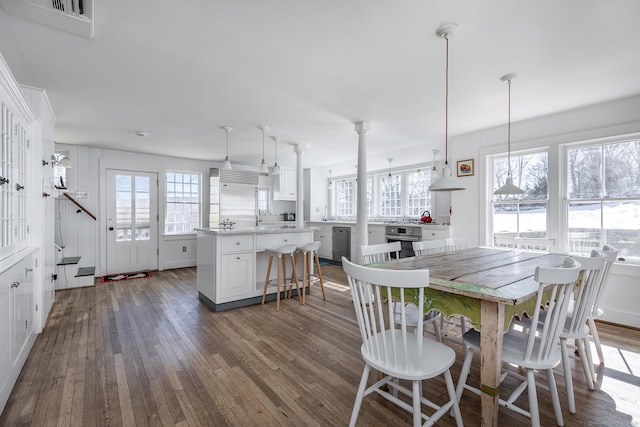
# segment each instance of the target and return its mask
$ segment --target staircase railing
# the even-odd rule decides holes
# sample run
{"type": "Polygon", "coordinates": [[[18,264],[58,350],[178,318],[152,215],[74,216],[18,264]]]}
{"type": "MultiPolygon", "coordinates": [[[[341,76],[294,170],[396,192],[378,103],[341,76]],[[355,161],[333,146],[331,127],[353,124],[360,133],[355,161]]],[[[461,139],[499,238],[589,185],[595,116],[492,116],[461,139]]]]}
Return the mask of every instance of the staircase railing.
{"type": "Polygon", "coordinates": [[[82,211],[86,213],[88,215],[95,220],[97,220],[96,216],[95,216],[82,205],[76,200],[68,193],[66,192],[61,193],[68,199],[72,202],[80,209],[78,212],[82,211]]]}

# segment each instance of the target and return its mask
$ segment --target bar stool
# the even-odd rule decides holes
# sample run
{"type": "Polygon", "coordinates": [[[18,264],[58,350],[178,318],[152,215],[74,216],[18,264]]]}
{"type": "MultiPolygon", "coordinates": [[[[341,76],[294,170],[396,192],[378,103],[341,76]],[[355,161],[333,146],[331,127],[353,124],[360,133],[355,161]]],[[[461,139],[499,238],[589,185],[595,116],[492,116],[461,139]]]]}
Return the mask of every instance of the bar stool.
{"type": "Polygon", "coordinates": [[[306,297],[306,291],[307,283],[309,283],[309,294],[311,294],[311,290],[310,281],[319,281],[323,299],[326,300],[319,260],[317,252],[322,242],[314,241],[297,248],[297,251],[302,254],[303,264],[303,269],[302,278],[303,284],[302,288],[303,304],[305,303],[306,297]],[[317,272],[316,274],[310,273],[311,262],[315,262],[315,268],[317,272]],[[311,257],[313,257],[315,261],[311,261],[311,257]]]}
{"type": "Polygon", "coordinates": [[[285,293],[285,297],[287,297],[287,284],[290,285],[295,282],[298,293],[298,298],[301,305],[303,303],[297,278],[295,259],[295,253],[297,249],[296,245],[292,244],[288,244],[275,249],[268,249],[269,254],[270,256],[266,276],[262,299],[262,304],[264,304],[269,283],[275,280],[277,280],[277,286],[276,311],[279,311],[280,307],[280,299],[281,285],[282,283],[285,293]],[[272,262],[275,255],[277,258],[277,279],[274,279],[270,279],[272,262]],[[287,278],[286,267],[286,258],[287,254],[289,256],[292,268],[292,274],[290,278],[287,278]]]}

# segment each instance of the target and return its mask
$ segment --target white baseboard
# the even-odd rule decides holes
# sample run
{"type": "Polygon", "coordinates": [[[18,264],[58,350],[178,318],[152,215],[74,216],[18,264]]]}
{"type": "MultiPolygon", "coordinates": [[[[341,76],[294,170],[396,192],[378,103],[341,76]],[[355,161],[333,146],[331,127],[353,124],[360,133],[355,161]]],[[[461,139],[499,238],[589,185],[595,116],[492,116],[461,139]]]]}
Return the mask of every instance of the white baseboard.
{"type": "Polygon", "coordinates": [[[190,267],[195,267],[196,265],[196,259],[191,259],[189,260],[170,261],[163,263],[160,269],[161,270],[165,270],[190,267]]]}

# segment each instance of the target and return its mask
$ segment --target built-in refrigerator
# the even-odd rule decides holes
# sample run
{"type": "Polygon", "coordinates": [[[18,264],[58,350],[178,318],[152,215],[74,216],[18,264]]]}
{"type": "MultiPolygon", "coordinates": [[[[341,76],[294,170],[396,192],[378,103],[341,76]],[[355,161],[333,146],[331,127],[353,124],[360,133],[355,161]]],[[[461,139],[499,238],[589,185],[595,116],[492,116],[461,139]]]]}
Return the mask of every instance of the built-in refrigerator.
{"type": "Polygon", "coordinates": [[[210,189],[209,194],[210,204],[209,226],[216,229],[223,220],[227,219],[235,223],[233,228],[244,227],[250,227],[258,225],[258,173],[250,171],[223,171],[214,167],[210,172],[210,189]]]}

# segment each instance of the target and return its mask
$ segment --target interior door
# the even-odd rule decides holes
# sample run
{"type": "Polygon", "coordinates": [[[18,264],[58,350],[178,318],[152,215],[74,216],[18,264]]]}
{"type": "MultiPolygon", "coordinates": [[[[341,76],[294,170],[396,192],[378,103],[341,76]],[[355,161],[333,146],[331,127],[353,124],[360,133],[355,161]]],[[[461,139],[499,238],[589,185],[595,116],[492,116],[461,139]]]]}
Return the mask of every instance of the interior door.
{"type": "Polygon", "coordinates": [[[158,266],[158,241],[157,174],[150,173],[116,170],[107,170],[107,218],[106,225],[107,247],[106,274],[114,274],[132,272],[144,270],[156,270],[158,266]]]}

